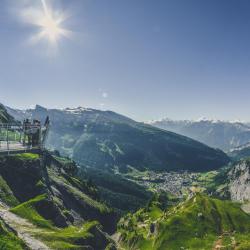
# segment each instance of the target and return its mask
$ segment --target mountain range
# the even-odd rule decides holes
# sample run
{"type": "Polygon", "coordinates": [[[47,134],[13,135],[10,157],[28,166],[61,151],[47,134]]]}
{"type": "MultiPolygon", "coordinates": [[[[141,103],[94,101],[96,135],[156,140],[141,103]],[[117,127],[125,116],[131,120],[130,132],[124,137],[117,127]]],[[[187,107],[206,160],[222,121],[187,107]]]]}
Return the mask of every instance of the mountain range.
{"type": "MultiPolygon", "coordinates": [[[[0,106],[1,122],[15,122],[27,118],[44,120],[48,114],[51,120],[50,134],[47,143],[47,150],[39,154],[29,153],[0,156],[0,249],[14,250],[33,249],[69,249],[114,250],[120,249],[133,250],[172,250],[187,249],[198,250],[231,249],[244,250],[249,249],[250,223],[249,159],[244,154],[244,159],[238,160],[242,155],[238,154],[232,160],[226,154],[193,139],[146,124],[137,122],[129,118],[113,112],[82,108],[70,109],[47,109],[37,105],[35,109],[17,110],[0,106]],[[159,174],[163,178],[170,178],[173,186],[177,184],[183,191],[183,195],[174,194],[140,184],[137,180],[152,181],[153,185],[157,185],[157,179],[153,177],[159,174]],[[170,175],[161,175],[167,171],[170,175]]],[[[232,151],[240,152],[250,146],[247,144],[232,151]]]]}
{"type": "Polygon", "coordinates": [[[141,206],[146,204],[148,200],[152,195],[150,191],[130,180],[123,175],[135,169],[141,171],[153,170],[154,171],[177,171],[181,170],[204,171],[220,168],[228,163],[230,159],[222,151],[214,149],[192,139],[145,124],[137,122],[129,118],[111,111],[103,111],[87,108],[47,109],[38,105],[34,109],[22,110],[16,110],[7,107],[7,112],[18,120],[22,120],[26,118],[43,120],[49,115],[51,122],[49,134],[47,141],[47,148],[59,151],[61,155],[69,157],[76,161],[81,168],[79,174],[85,178],[90,178],[99,187],[101,200],[105,202],[122,213],[133,210],[134,211],[141,206]]]}
{"type": "Polygon", "coordinates": [[[250,142],[248,143],[247,143],[238,147],[231,149],[228,153],[228,155],[234,159],[238,160],[244,158],[249,158],[250,156],[250,142]]]}
{"type": "Polygon", "coordinates": [[[250,142],[250,128],[249,123],[247,123],[236,121],[225,121],[204,119],[200,119],[196,121],[188,120],[172,120],[168,118],[154,121],[150,121],[149,124],[165,130],[174,132],[192,138],[208,145],[211,147],[218,148],[225,151],[229,151],[229,150],[247,143],[250,142]]]}
{"type": "Polygon", "coordinates": [[[29,118],[43,120],[48,116],[51,118],[51,128],[47,144],[49,148],[57,149],[63,155],[71,157],[80,164],[97,168],[108,169],[117,167],[121,171],[126,172],[132,167],[142,171],[147,169],[158,170],[199,170],[204,171],[218,168],[228,163],[229,159],[222,151],[211,148],[190,138],[160,129],[147,124],[141,123],[111,111],[102,111],[98,110],[81,108],[71,109],[67,108],[62,110],[56,109],[47,109],[37,105],[35,109],[31,109],[23,111],[15,110],[8,108],[8,112],[18,120],[29,118]]]}

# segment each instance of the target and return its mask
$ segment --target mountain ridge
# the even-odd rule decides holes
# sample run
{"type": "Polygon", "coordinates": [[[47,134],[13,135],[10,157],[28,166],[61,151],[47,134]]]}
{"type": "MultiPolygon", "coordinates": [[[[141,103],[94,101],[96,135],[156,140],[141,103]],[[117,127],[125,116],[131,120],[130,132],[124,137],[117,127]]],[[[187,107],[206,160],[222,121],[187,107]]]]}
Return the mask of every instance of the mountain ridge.
{"type": "Polygon", "coordinates": [[[20,120],[20,114],[26,117],[44,120],[47,115],[51,118],[51,128],[48,140],[48,145],[55,149],[60,151],[63,155],[68,155],[78,162],[95,167],[103,167],[108,166],[112,167],[117,166],[121,168],[125,171],[128,165],[141,169],[152,168],[160,170],[166,169],[170,170],[179,169],[194,169],[199,166],[204,166],[204,171],[208,168],[217,168],[227,163],[229,160],[221,151],[212,149],[201,143],[173,132],[168,132],[158,128],[143,123],[137,122],[125,116],[116,113],[112,111],[104,111],[82,108],[57,110],[59,109],[47,109],[37,105],[35,109],[30,109],[22,112],[8,109],[11,115],[20,120]]]}
{"type": "Polygon", "coordinates": [[[228,151],[233,148],[240,146],[249,142],[250,140],[250,127],[249,123],[245,122],[245,123],[238,121],[233,121],[213,120],[209,119],[191,120],[172,120],[168,118],[149,122],[150,124],[165,130],[175,132],[189,137],[199,141],[208,145],[215,148],[220,148],[221,150],[228,151]]]}

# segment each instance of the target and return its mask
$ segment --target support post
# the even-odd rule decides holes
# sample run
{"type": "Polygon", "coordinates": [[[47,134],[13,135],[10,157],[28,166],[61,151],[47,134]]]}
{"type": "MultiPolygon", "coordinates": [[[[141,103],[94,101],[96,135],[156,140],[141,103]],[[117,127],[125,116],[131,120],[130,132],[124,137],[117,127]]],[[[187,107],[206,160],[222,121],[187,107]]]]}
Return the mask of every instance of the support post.
{"type": "Polygon", "coordinates": [[[7,147],[8,154],[9,156],[9,126],[7,123],[7,134],[6,132],[7,139],[6,137],[7,141],[6,139],[7,143],[7,147]]]}

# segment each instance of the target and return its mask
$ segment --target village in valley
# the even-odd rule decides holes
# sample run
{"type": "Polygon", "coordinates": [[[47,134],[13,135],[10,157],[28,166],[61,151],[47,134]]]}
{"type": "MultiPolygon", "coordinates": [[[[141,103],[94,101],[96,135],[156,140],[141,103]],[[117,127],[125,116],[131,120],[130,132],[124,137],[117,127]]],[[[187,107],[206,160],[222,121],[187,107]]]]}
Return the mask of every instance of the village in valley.
{"type": "Polygon", "coordinates": [[[148,171],[143,172],[137,171],[133,168],[132,173],[126,174],[126,178],[127,178],[148,189],[155,192],[159,192],[163,191],[168,192],[177,197],[181,198],[185,195],[190,193],[193,187],[202,187],[206,186],[217,173],[216,171],[212,171],[205,174],[201,173],[186,171],[181,171],[177,172],[173,171],[164,172],[148,171]]]}

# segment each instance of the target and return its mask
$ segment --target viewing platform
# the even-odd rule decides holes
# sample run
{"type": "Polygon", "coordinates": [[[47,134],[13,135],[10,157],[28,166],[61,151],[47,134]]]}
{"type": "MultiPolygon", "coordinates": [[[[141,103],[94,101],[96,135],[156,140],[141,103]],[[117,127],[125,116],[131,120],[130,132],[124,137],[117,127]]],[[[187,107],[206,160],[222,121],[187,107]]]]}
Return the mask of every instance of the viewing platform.
{"type": "Polygon", "coordinates": [[[40,121],[36,120],[31,121],[27,119],[21,123],[12,124],[4,123],[0,124],[0,155],[5,155],[21,153],[30,152],[39,152],[45,148],[45,141],[47,137],[49,128],[49,118],[47,117],[43,126],[40,121]]]}

